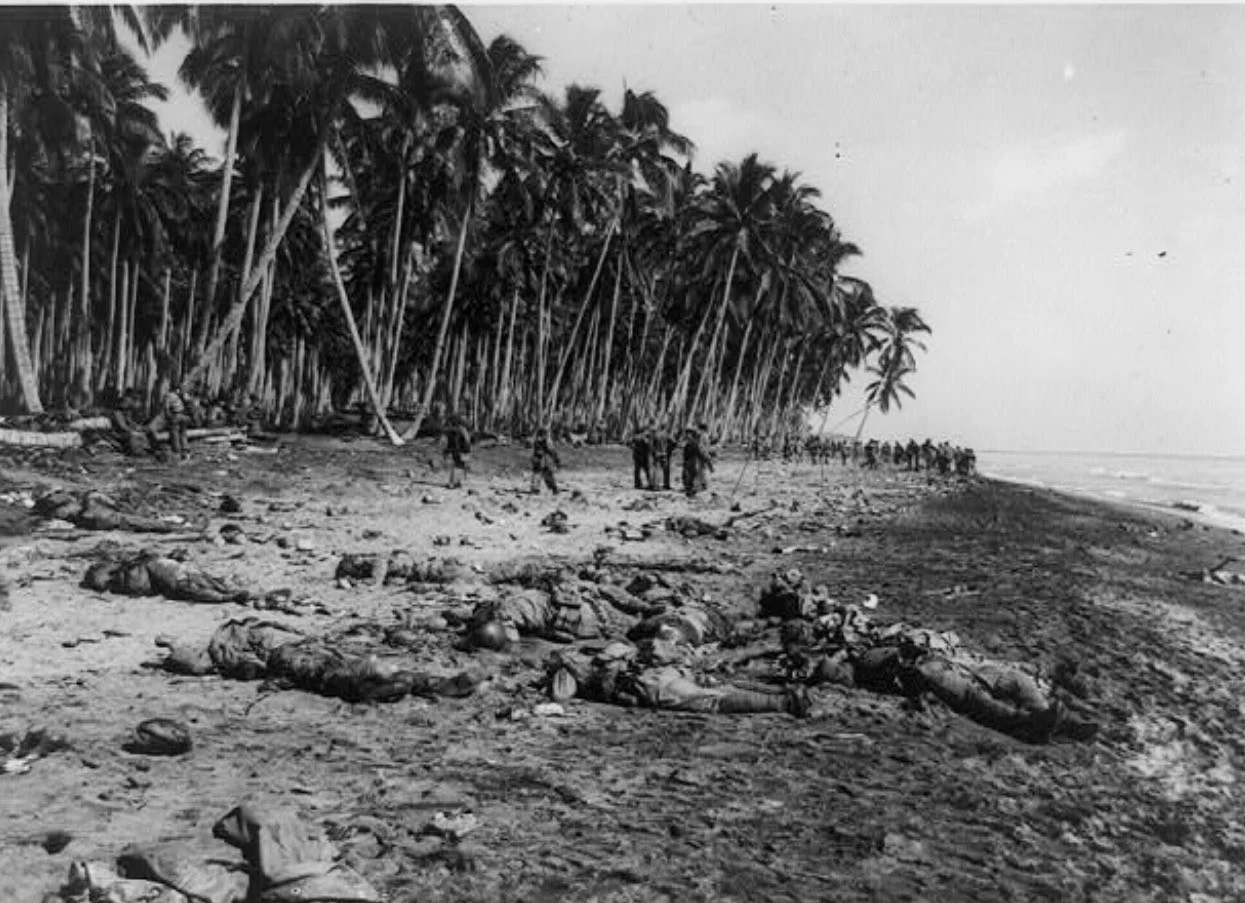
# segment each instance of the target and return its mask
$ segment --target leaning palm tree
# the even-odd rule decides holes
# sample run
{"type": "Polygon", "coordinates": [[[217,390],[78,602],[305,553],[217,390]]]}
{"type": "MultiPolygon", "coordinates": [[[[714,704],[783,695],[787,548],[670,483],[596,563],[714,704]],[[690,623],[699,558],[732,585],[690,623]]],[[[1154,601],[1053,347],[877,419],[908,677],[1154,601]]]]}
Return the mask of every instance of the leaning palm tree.
{"type": "MultiPolygon", "coordinates": [[[[242,287],[199,360],[186,376],[191,382],[203,374],[208,362],[219,354],[229,336],[238,328],[251,300],[260,285],[333,140],[338,135],[343,106],[355,95],[377,101],[372,70],[394,63],[412,46],[424,46],[432,30],[458,32],[471,28],[464,17],[454,7],[323,7],[307,11],[297,31],[296,47],[288,49],[292,62],[274,76],[281,80],[285,95],[298,118],[308,123],[314,141],[281,214],[269,232],[264,247],[248,273],[241,274],[242,287]]],[[[402,441],[385,417],[362,342],[355,344],[369,397],[383,429],[395,445],[402,441]]],[[[326,252],[332,254],[331,243],[326,242],[326,252]]],[[[338,281],[339,293],[345,289],[338,281]]]]}
{"type": "Polygon", "coordinates": [[[20,291],[10,205],[11,179],[8,143],[11,110],[22,103],[33,89],[58,79],[72,64],[79,45],[77,25],[69,7],[40,9],[16,7],[0,7],[0,292],[3,296],[5,328],[25,408],[32,413],[42,413],[42,407],[26,326],[24,302],[20,291]]]}
{"type": "Polygon", "coordinates": [[[887,413],[892,405],[901,408],[903,395],[913,399],[915,395],[905,381],[916,370],[914,348],[924,351],[927,346],[914,336],[932,332],[917,310],[911,307],[892,307],[886,311],[884,335],[876,362],[869,370],[876,378],[866,389],[866,407],[856,434],[857,439],[862,433],[870,411],[875,406],[883,413],[887,413]]]}

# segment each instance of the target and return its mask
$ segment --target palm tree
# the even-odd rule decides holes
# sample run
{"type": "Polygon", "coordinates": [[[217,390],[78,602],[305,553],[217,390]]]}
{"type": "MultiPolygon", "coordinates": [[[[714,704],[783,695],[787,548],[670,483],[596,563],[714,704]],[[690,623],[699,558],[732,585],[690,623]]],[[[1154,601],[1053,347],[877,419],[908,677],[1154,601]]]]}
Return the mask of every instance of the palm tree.
{"type": "Polygon", "coordinates": [[[42,406],[27,333],[24,300],[20,291],[10,206],[13,178],[9,171],[8,139],[11,109],[21,105],[36,87],[53,88],[71,66],[80,43],[77,25],[69,8],[37,8],[3,7],[0,11],[0,283],[7,336],[25,407],[30,413],[42,413],[42,406]]]}
{"type": "Polygon", "coordinates": [[[856,435],[861,436],[870,410],[875,406],[883,413],[887,413],[892,404],[901,408],[903,395],[914,399],[914,394],[904,381],[916,370],[914,349],[926,350],[924,344],[914,336],[932,331],[914,307],[892,307],[886,310],[884,333],[876,363],[869,370],[877,378],[866,388],[866,408],[856,435]]]}
{"type": "MultiPolygon", "coordinates": [[[[560,338],[562,349],[547,398],[544,393],[545,343],[551,337],[543,335],[543,316],[537,362],[538,410],[546,417],[551,415],[558,402],[559,389],[580,328],[601,274],[607,252],[623,212],[619,197],[618,180],[629,172],[620,154],[621,147],[617,122],[601,102],[599,89],[572,84],[566,88],[564,103],[542,96],[542,120],[552,147],[541,164],[548,174],[543,197],[548,227],[546,272],[551,259],[553,239],[557,226],[561,225],[563,238],[572,251],[585,248],[599,232],[601,218],[610,222],[599,242],[597,261],[568,335],[560,338]]],[[[539,307],[544,310],[543,292],[539,307]]]]}
{"type": "MultiPolygon", "coordinates": [[[[290,107],[305,124],[315,141],[279,218],[267,237],[264,249],[248,273],[242,274],[242,287],[201,358],[186,379],[193,380],[202,374],[207,362],[219,353],[229,335],[238,327],[251,299],[263,279],[334,137],[338,135],[343,105],[352,96],[383,100],[370,73],[374,67],[396,63],[410,47],[422,47],[433,33],[461,41],[471,26],[454,7],[329,7],[307,12],[292,30],[298,39],[287,50],[289,61],[275,75],[288,97],[290,107]]],[[[395,444],[401,441],[384,415],[367,360],[366,351],[357,346],[370,400],[385,430],[395,444]]],[[[335,279],[340,293],[345,286],[335,279]]],[[[333,253],[329,242],[325,251],[333,253]]]]}
{"type": "Polygon", "coordinates": [[[473,79],[468,82],[469,89],[452,97],[456,112],[456,148],[459,158],[457,170],[461,180],[464,209],[458,224],[458,237],[448,292],[442,310],[429,369],[415,419],[404,434],[405,439],[417,435],[435,394],[443,348],[453,312],[468,234],[484,188],[482,181],[488,174],[500,178],[513,177],[517,168],[525,164],[528,156],[525,152],[533,139],[531,108],[519,109],[517,103],[535,96],[531,83],[540,72],[540,58],[529,54],[516,42],[504,35],[496,38],[485,50],[472,30],[463,29],[473,79]]]}
{"type": "MultiPolygon", "coordinates": [[[[725,282],[715,316],[712,304],[706,306],[690,345],[671,403],[671,411],[681,409],[685,402],[696,352],[710,317],[723,322],[733,293],[736,268],[741,258],[754,274],[772,259],[769,233],[773,226],[775,173],[774,167],[759,160],[756,154],[750,154],[739,164],[719,163],[709,189],[698,198],[693,210],[693,222],[685,240],[696,264],[701,282],[716,283],[716,274],[725,272],[725,282]]],[[[716,337],[719,326],[715,325],[713,332],[716,337]]]]}

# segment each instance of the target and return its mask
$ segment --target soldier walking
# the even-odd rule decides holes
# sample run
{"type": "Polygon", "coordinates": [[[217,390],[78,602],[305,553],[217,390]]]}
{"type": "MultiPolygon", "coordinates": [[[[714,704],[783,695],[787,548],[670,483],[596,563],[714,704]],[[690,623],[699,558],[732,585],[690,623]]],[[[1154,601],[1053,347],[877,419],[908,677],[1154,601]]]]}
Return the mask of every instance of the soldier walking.
{"type": "Polygon", "coordinates": [[[471,437],[461,417],[457,415],[451,415],[446,431],[446,444],[442,457],[449,457],[451,462],[448,488],[460,488],[467,469],[467,459],[471,452],[471,437]],[[463,472],[461,477],[457,476],[459,471],[463,472]]]}
{"type": "Polygon", "coordinates": [[[537,432],[533,447],[531,493],[539,494],[541,480],[555,495],[559,492],[553,468],[561,466],[559,458],[549,438],[549,431],[542,426],[537,432]]]}

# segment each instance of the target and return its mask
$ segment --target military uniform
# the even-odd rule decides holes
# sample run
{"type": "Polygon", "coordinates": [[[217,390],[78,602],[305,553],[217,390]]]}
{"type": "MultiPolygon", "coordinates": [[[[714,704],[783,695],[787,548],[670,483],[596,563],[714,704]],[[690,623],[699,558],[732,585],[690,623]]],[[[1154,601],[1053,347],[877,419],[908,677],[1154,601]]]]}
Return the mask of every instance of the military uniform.
{"type": "Polygon", "coordinates": [[[688,497],[693,497],[700,491],[707,489],[707,481],[706,472],[712,472],[713,468],[712,461],[700,444],[700,437],[697,431],[688,429],[687,436],[683,449],[683,463],[682,474],[683,490],[688,497]]]}
{"type": "Polygon", "coordinates": [[[169,434],[169,442],[172,453],[183,457],[187,451],[187,420],[185,404],[178,389],[170,389],[163,398],[160,411],[147,427],[148,442],[153,454],[160,454],[161,450],[157,433],[166,429],[169,434]]]}
{"type": "Polygon", "coordinates": [[[559,458],[548,437],[548,431],[542,428],[538,431],[533,447],[531,492],[540,493],[539,485],[542,480],[555,495],[559,490],[555,478],[554,469],[561,466],[559,458]]]}
{"type": "Polygon", "coordinates": [[[110,415],[110,421],[115,438],[124,453],[132,456],[138,454],[139,444],[141,440],[142,430],[138,423],[138,406],[137,401],[132,392],[127,392],[123,397],[117,407],[110,415]]]}
{"type": "Polygon", "coordinates": [[[653,438],[649,427],[644,427],[636,432],[630,442],[633,462],[634,488],[639,489],[646,489],[651,488],[653,483],[652,468],[653,438]]]}
{"type": "Polygon", "coordinates": [[[671,461],[674,450],[674,442],[668,431],[664,428],[660,428],[653,431],[652,448],[653,460],[652,481],[650,485],[653,489],[657,488],[656,482],[657,470],[661,472],[662,483],[661,488],[666,491],[671,490],[671,461]]]}
{"type": "Polygon", "coordinates": [[[460,469],[465,477],[467,466],[467,458],[471,452],[471,440],[468,431],[459,418],[453,418],[446,432],[446,445],[443,455],[449,457],[451,461],[449,480],[449,488],[457,488],[462,486],[462,480],[456,475],[460,469]]]}

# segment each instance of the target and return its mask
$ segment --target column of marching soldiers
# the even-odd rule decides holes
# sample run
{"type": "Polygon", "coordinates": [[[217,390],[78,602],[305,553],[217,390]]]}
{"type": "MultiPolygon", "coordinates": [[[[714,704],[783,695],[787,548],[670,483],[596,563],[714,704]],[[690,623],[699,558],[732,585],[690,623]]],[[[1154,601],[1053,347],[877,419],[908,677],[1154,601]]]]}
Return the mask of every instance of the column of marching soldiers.
{"type": "Polygon", "coordinates": [[[921,444],[910,438],[906,444],[900,441],[879,443],[875,438],[865,441],[809,435],[802,439],[795,435],[788,434],[777,438],[755,437],[749,445],[749,455],[758,460],[768,460],[780,452],[783,461],[800,463],[806,460],[814,465],[837,461],[843,465],[856,464],[872,470],[885,464],[915,472],[925,471],[942,475],[970,476],[976,474],[976,456],[973,448],[956,446],[946,441],[936,444],[928,438],[921,444]]]}
{"type": "MultiPolygon", "coordinates": [[[[774,436],[756,434],[747,444],[749,459],[770,460],[779,453],[785,462],[823,464],[835,461],[871,469],[886,465],[911,471],[970,476],[976,473],[975,450],[925,439],[925,443],[850,439],[789,432],[774,436]]],[[[163,444],[157,437],[159,431],[167,431],[170,451],[181,458],[187,456],[186,427],[230,425],[254,433],[262,429],[262,413],[256,395],[206,401],[197,394],[173,386],[162,397],[144,429],[137,391],[124,392],[110,415],[114,439],[125,453],[136,454],[145,438],[152,453],[164,456],[163,444]]],[[[691,498],[707,488],[707,475],[713,471],[714,452],[708,425],[702,422],[684,429],[678,440],[670,429],[651,423],[639,424],[630,437],[635,488],[671,491],[671,469],[674,458],[681,452],[681,490],[691,498]]],[[[590,427],[582,436],[563,428],[554,437],[543,427],[537,431],[533,444],[533,491],[537,491],[541,482],[557,493],[554,469],[561,466],[552,439],[561,438],[575,444],[602,444],[605,430],[590,427]]],[[[466,457],[471,451],[471,434],[461,416],[451,414],[444,429],[446,456],[452,458],[450,487],[461,486],[456,471],[466,471],[466,457]]]]}

